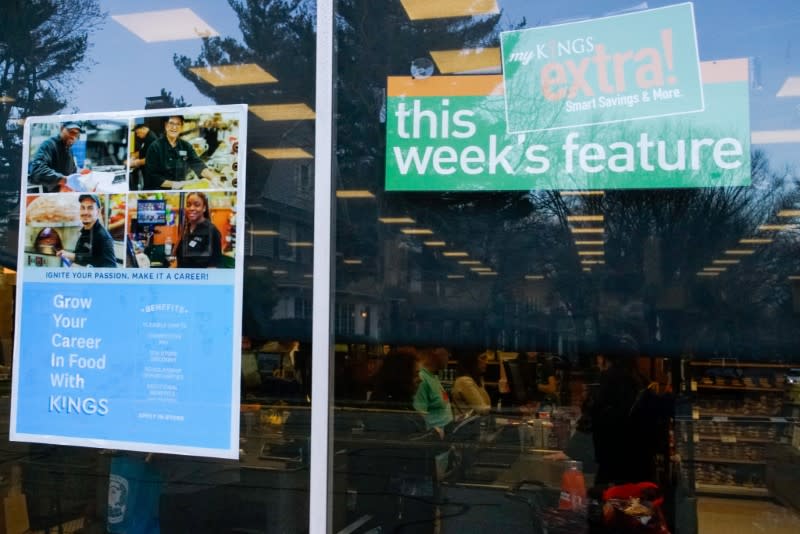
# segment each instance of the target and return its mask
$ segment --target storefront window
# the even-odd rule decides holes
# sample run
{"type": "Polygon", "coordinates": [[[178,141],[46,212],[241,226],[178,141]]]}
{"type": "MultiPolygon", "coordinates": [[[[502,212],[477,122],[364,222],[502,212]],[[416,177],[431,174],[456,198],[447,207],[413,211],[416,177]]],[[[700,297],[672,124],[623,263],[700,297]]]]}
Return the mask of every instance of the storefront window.
{"type": "MultiPolygon", "coordinates": [[[[171,268],[233,269],[235,256],[243,258],[241,365],[233,366],[228,353],[211,350],[211,342],[231,335],[217,323],[183,325],[209,343],[197,343],[191,358],[218,364],[220,378],[240,367],[241,377],[232,377],[242,403],[232,408],[240,424],[237,460],[217,460],[198,454],[136,453],[136,445],[113,450],[61,445],[55,428],[47,444],[5,441],[1,476],[10,482],[2,531],[63,532],[301,532],[308,529],[309,503],[310,399],[314,165],[315,2],[146,2],[97,1],[26,2],[4,1],[0,16],[0,259],[4,267],[0,288],[0,348],[4,397],[3,419],[8,422],[15,333],[15,288],[23,269],[42,268],[64,273],[84,266],[138,269],[140,277],[157,277],[171,268]],[[107,261],[58,254],[71,248],[81,229],[53,219],[47,209],[37,215],[31,205],[63,202],[77,217],[78,199],[63,197],[32,177],[20,195],[24,150],[32,161],[45,140],[65,129],[78,137],[69,154],[81,170],[70,183],[73,190],[97,194],[97,215],[111,239],[107,261]],[[154,141],[174,130],[198,156],[200,164],[183,152],[196,176],[155,178],[142,143],[149,143],[148,129],[154,141]],[[75,127],[47,117],[56,114],[114,113],[137,109],[135,120],[109,121],[89,118],[75,127]],[[215,229],[206,255],[189,248],[206,246],[184,231],[198,216],[215,229]],[[238,116],[199,111],[230,104],[247,104],[250,111],[238,116]],[[103,174],[120,190],[110,193],[89,178],[103,174]],[[37,221],[48,227],[34,243],[28,234],[37,221]],[[23,135],[26,118],[40,116],[29,137],[23,135]],[[246,198],[236,198],[237,179],[246,181],[246,198]],[[21,197],[29,217],[20,222],[21,197]],[[248,147],[242,160],[237,146],[248,147]],[[202,213],[191,202],[205,205],[202,213]]],[[[209,434],[215,393],[199,391],[187,372],[176,397],[208,398],[209,434]]],[[[120,315],[118,326],[103,331],[103,342],[121,333],[134,317],[120,315]]],[[[128,392],[143,380],[135,372],[111,387],[128,392]]],[[[196,294],[177,304],[188,307],[208,295],[199,283],[196,294]]],[[[16,347],[18,356],[33,357],[31,344],[16,347]]],[[[109,360],[127,358],[125,354],[108,354],[109,360]]],[[[141,441],[133,430],[129,441],[141,441]]],[[[200,422],[192,432],[204,433],[200,422]]]]}
{"type": "Polygon", "coordinates": [[[645,532],[790,531],[797,528],[797,371],[798,361],[796,232],[798,91],[793,46],[799,8],[790,2],[732,4],[714,1],[675,5],[671,2],[579,1],[548,3],[509,0],[428,2],[339,0],[336,4],[335,294],[333,531],[362,532],[573,532],[645,532]]]}

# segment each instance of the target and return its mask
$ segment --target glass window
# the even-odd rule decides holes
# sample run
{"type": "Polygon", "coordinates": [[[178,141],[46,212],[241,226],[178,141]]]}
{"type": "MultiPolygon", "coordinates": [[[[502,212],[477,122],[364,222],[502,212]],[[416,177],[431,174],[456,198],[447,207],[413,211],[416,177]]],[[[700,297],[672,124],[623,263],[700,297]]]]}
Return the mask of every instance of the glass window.
{"type": "Polygon", "coordinates": [[[793,42],[800,10],[792,1],[738,3],[711,0],[688,5],[662,1],[394,1],[338,0],[335,147],[336,216],[334,402],[334,530],[412,532],[587,532],[589,522],[611,522],[622,533],[638,514],[672,532],[711,532],[728,527],[756,533],[761,516],[775,517],[770,529],[797,528],[797,481],[786,474],[797,456],[796,368],[798,364],[797,153],[800,94],[793,42]],[[612,483],[653,483],[612,489],[612,483]],[[363,312],[378,320],[361,323],[363,312]]]}
{"type": "MultiPolygon", "coordinates": [[[[239,461],[24,443],[4,443],[2,475],[25,500],[6,506],[6,528],[41,532],[301,532],[308,529],[311,355],[311,252],[313,248],[315,2],[140,2],[67,0],[60,2],[4,2],[0,20],[0,233],[0,315],[0,384],[9,400],[14,336],[14,291],[16,278],[24,120],[29,116],[182,107],[188,117],[201,106],[247,103],[246,197],[239,204],[245,211],[245,227],[226,229],[223,250],[244,246],[241,402],[239,461]]],[[[120,140],[119,150],[81,155],[96,166],[125,166],[128,159],[142,159],[132,138],[120,140]]],[[[209,135],[197,140],[210,126],[192,132],[186,122],[180,134],[191,142],[209,167],[222,137],[209,135]]],[[[211,213],[215,225],[228,225],[234,213],[211,213]]],[[[220,356],[198,344],[196,357],[212,361],[220,356]]],[[[150,124],[153,134],[162,135],[162,124],[150,124]]],[[[214,324],[204,325],[214,337],[214,324]]]]}

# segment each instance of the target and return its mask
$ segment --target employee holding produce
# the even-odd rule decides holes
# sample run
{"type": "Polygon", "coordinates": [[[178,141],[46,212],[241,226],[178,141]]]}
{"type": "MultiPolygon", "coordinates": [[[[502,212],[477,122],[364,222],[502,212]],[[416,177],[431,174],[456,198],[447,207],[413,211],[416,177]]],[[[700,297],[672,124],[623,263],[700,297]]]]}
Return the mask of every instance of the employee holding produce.
{"type": "Polygon", "coordinates": [[[81,124],[72,120],[63,123],[59,134],[45,140],[39,147],[35,154],[30,168],[29,183],[33,185],[41,185],[44,192],[60,192],[66,186],[69,178],[78,172],[74,157],[70,149],[83,131],[81,124]]]}
{"type": "Polygon", "coordinates": [[[221,235],[218,229],[211,223],[208,200],[207,196],[201,192],[191,192],[186,195],[184,207],[184,223],[181,238],[177,248],[177,266],[183,268],[210,268],[219,267],[222,258],[221,243],[221,235]]]}
{"type": "Polygon", "coordinates": [[[219,176],[201,161],[191,144],[179,137],[184,123],[184,118],[180,115],[175,115],[167,118],[165,122],[165,134],[154,142],[147,150],[145,157],[146,162],[144,168],[146,190],[171,189],[179,189],[188,183],[187,176],[189,169],[193,171],[198,178],[205,178],[209,180],[218,180],[219,176]]]}
{"type": "Polygon", "coordinates": [[[107,230],[98,220],[100,207],[100,202],[98,196],[91,194],[83,194],[79,196],[80,209],[79,214],[82,227],[73,252],[63,250],[57,251],[57,255],[67,262],[88,267],[117,267],[112,238],[107,230]]]}

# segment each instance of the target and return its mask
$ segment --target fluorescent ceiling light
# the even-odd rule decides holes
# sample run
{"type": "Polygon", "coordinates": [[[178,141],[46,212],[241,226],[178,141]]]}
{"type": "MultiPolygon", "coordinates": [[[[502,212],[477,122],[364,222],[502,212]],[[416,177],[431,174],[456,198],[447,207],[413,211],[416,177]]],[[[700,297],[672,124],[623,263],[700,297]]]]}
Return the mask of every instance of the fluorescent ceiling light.
{"type": "Polygon", "coordinates": [[[600,250],[582,250],[578,251],[578,256],[600,256],[604,255],[604,251],[600,250]]]}
{"type": "Polygon", "coordinates": [[[585,267],[581,270],[583,270],[583,272],[591,272],[591,268],[589,267],[585,267]]]}
{"type": "Polygon", "coordinates": [[[460,251],[445,251],[444,253],[443,251],[443,256],[448,257],[467,257],[470,255],[466,252],[460,251]]]}
{"type": "Polygon", "coordinates": [[[561,191],[560,194],[562,196],[602,196],[606,193],[603,191],[561,191]]]}
{"type": "Polygon", "coordinates": [[[444,241],[438,241],[433,240],[429,241],[425,241],[422,243],[426,246],[433,247],[442,247],[446,246],[446,242],[444,241]]]}
{"type": "Polygon", "coordinates": [[[457,262],[462,265],[480,265],[481,263],[480,261],[476,260],[461,260],[457,262]]]}
{"type": "Polygon", "coordinates": [[[781,88],[776,95],[778,97],[796,97],[800,96],[800,77],[796,76],[787,77],[787,78],[781,88]]]}
{"type": "Polygon", "coordinates": [[[727,267],[705,267],[704,266],[703,271],[708,272],[725,272],[727,269],[727,267]]]}
{"type": "Polygon", "coordinates": [[[543,275],[525,275],[525,279],[528,280],[542,280],[546,277],[543,275]]]}
{"type": "Polygon", "coordinates": [[[297,248],[308,248],[313,247],[313,243],[312,242],[302,241],[298,241],[294,242],[289,242],[286,244],[290,247],[297,248]]]}
{"type": "Polygon", "coordinates": [[[378,220],[383,223],[388,224],[413,224],[417,221],[409,217],[379,217],[378,220]]]}
{"type": "Polygon", "coordinates": [[[432,51],[430,53],[441,74],[487,73],[492,72],[500,72],[501,65],[500,48],[475,48],[471,49],[432,51]]]}
{"type": "Polygon", "coordinates": [[[604,260],[584,259],[581,262],[582,265],[604,265],[605,261],[604,260]]]}
{"type": "Polygon", "coordinates": [[[767,238],[744,238],[739,240],[739,244],[768,244],[773,242],[773,239],[767,238]]]}
{"type": "Polygon", "coordinates": [[[449,279],[463,279],[466,277],[463,275],[457,275],[451,274],[446,276],[449,279]]]}
{"type": "Polygon", "coordinates": [[[749,249],[730,249],[732,250],[727,250],[726,249],[725,254],[730,255],[750,255],[755,253],[755,250],[749,249]]]}
{"type": "Polygon", "coordinates": [[[604,228],[582,228],[570,227],[571,232],[575,234],[600,234],[604,233],[604,228]]]}
{"type": "Polygon", "coordinates": [[[310,107],[303,103],[295,103],[293,104],[255,105],[249,106],[249,110],[261,119],[266,121],[315,120],[315,113],[310,107]]]}
{"type": "Polygon", "coordinates": [[[600,246],[604,245],[604,241],[600,240],[576,240],[574,245],[581,246],[600,246]]]}
{"type": "Polygon", "coordinates": [[[497,276],[498,274],[499,273],[488,271],[484,272],[478,272],[477,274],[480,276],[497,276]]]}
{"type": "Polygon", "coordinates": [[[790,280],[800,280],[800,275],[792,275],[788,276],[789,281],[790,280]]]}
{"type": "Polygon", "coordinates": [[[304,273],[303,278],[307,278],[309,279],[313,278],[313,274],[305,274],[304,273]]]}
{"type": "Polygon", "coordinates": [[[375,198],[375,195],[371,192],[367,190],[336,190],[336,198],[351,199],[365,199],[375,198]]]}
{"type": "Polygon", "coordinates": [[[349,265],[361,265],[363,260],[359,259],[345,259],[344,258],[343,263],[349,265]]]}
{"type": "Polygon", "coordinates": [[[268,267],[264,266],[259,266],[255,265],[257,266],[248,266],[248,270],[257,271],[266,271],[268,267]]]}
{"type": "Polygon", "coordinates": [[[15,98],[6,95],[2,95],[1,97],[0,95],[0,104],[6,105],[15,102],[15,98]]]}
{"type": "Polygon", "coordinates": [[[284,275],[288,274],[288,271],[284,270],[272,270],[273,274],[278,275],[284,275]]]}
{"type": "Polygon", "coordinates": [[[567,217],[567,222],[604,222],[604,215],[571,215],[567,217]]]}
{"type": "Polygon", "coordinates": [[[433,234],[433,230],[422,228],[402,228],[401,231],[403,234],[410,235],[429,235],[433,234]]]}
{"type": "Polygon", "coordinates": [[[488,272],[492,271],[492,269],[488,267],[471,267],[470,270],[474,272],[488,272]]]}
{"type": "Polygon", "coordinates": [[[768,144],[791,143],[800,143],[800,129],[795,130],[783,130],[761,131],[751,131],[751,140],[753,144],[768,144]]]}
{"type": "Polygon", "coordinates": [[[410,20],[434,19],[441,18],[462,17],[479,15],[498,14],[499,10],[496,0],[400,0],[410,20]]]}
{"type": "Polygon", "coordinates": [[[203,20],[189,8],[176,9],[142,12],[122,15],[111,15],[113,19],[144,41],[149,43],[220,36],[218,32],[203,20]]]}
{"type": "Polygon", "coordinates": [[[267,159],[310,159],[314,157],[302,148],[296,147],[287,147],[285,148],[260,148],[254,149],[254,152],[267,159]]]}
{"type": "Polygon", "coordinates": [[[779,231],[792,230],[798,227],[792,224],[777,225],[773,224],[768,224],[766,225],[761,225],[758,227],[759,231],[779,231]]]}
{"type": "Polygon", "coordinates": [[[717,260],[713,260],[712,264],[721,265],[732,265],[740,263],[741,260],[737,259],[719,259],[717,260]]]}
{"type": "Polygon", "coordinates": [[[794,210],[789,209],[785,210],[781,210],[778,212],[778,216],[781,217],[800,217],[800,210],[794,210]]]}
{"type": "Polygon", "coordinates": [[[696,272],[697,276],[706,277],[715,277],[719,276],[720,272],[708,272],[702,271],[697,273],[696,272]]]}
{"type": "Polygon", "coordinates": [[[275,77],[270,74],[256,64],[239,64],[235,65],[225,65],[202,67],[196,67],[188,69],[193,73],[210,84],[215,87],[222,87],[274,83],[278,81],[275,77]]]}
{"type": "Polygon", "coordinates": [[[250,235],[257,236],[278,236],[279,234],[280,233],[274,230],[251,230],[248,232],[250,235]]]}

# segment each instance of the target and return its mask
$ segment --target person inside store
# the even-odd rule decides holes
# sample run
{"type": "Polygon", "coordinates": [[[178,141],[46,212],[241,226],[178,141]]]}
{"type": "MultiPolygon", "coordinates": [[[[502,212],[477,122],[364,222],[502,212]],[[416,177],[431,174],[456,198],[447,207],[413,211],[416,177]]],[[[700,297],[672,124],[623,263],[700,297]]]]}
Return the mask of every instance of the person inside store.
{"type": "Polygon", "coordinates": [[[210,219],[209,203],[208,198],[204,193],[197,191],[186,194],[184,204],[184,222],[176,253],[177,267],[182,268],[215,268],[221,266],[222,253],[221,244],[221,235],[210,219]]]}
{"type": "Polygon", "coordinates": [[[29,184],[42,186],[43,192],[58,192],[64,190],[69,191],[68,184],[70,177],[76,175],[78,170],[71,148],[84,130],[81,124],[75,121],[67,121],[62,124],[59,134],[45,140],[39,147],[34,156],[30,167],[29,184]]]}
{"type": "Polygon", "coordinates": [[[424,415],[426,424],[429,429],[435,429],[439,436],[443,438],[445,434],[445,429],[454,419],[449,396],[437,376],[440,370],[448,368],[449,352],[441,347],[436,348],[428,348],[421,351],[419,376],[421,381],[414,398],[413,404],[415,409],[424,415]]]}
{"type": "Polygon", "coordinates": [[[656,455],[659,449],[659,437],[658,422],[663,414],[671,409],[668,399],[660,399],[651,390],[646,379],[637,369],[638,344],[630,335],[607,338],[605,356],[609,367],[601,374],[599,387],[591,412],[592,437],[594,442],[595,458],[598,465],[596,484],[629,483],[655,480],[656,455]]]}
{"type": "Polygon", "coordinates": [[[128,161],[130,168],[130,184],[129,186],[131,190],[144,190],[145,184],[149,183],[146,178],[146,155],[149,148],[158,138],[155,133],[150,130],[143,118],[137,118],[134,127],[134,141],[133,150],[128,161]]]}
{"type": "Polygon", "coordinates": [[[145,155],[145,163],[144,168],[146,180],[145,189],[149,190],[168,189],[179,189],[192,182],[189,178],[188,174],[190,170],[199,178],[215,181],[219,179],[218,174],[208,168],[197,155],[191,144],[180,137],[185,118],[181,115],[174,115],[166,118],[164,123],[165,133],[149,146],[145,155]]]}
{"type": "Polygon", "coordinates": [[[80,194],[79,199],[79,215],[82,227],[73,252],[61,249],[56,253],[65,264],[89,267],[118,267],[114,251],[113,239],[107,230],[99,221],[99,215],[101,207],[99,199],[95,194],[80,194]]]}
{"type": "Polygon", "coordinates": [[[491,408],[490,396],[485,388],[483,379],[487,366],[488,356],[486,352],[480,353],[472,351],[463,353],[458,360],[458,376],[453,385],[451,392],[452,406],[455,419],[460,420],[471,415],[485,415],[489,413],[491,408]]]}

